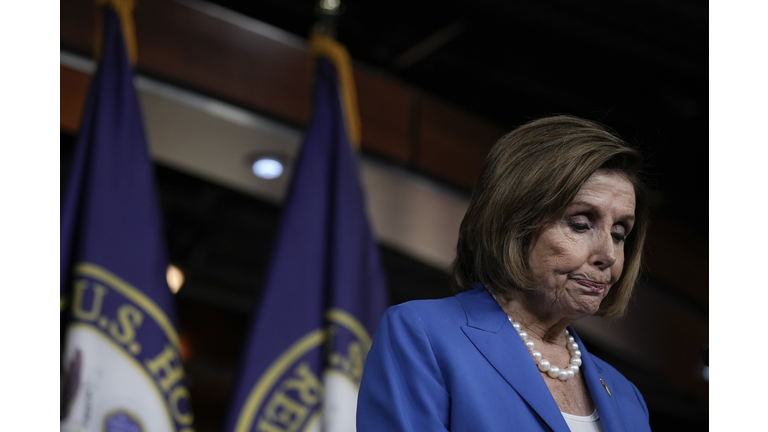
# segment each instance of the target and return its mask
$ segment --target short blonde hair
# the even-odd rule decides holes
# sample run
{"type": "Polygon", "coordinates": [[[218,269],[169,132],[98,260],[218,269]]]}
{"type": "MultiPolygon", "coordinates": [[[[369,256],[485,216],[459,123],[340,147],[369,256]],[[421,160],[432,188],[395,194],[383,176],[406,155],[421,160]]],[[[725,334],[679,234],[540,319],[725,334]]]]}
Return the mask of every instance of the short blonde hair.
{"type": "Polygon", "coordinates": [[[643,161],[642,155],[603,125],[576,117],[560,115],[532,121],[507,134],[496,143],[483,164],[471,197],[469,207],[460,227],[457,254],[451,268],[454,291],[467,291],[480,281],[493,293],[536,290],[527,265],[528,251],[532,240],[541,230],[561,217],[587,179],[600,168],[622,173],[634,185],[636,205],[634,229],[626,239],[624,268],[621,276],[601,303],[597,315],[611,318],[623,316],[641,270],[642,252],[648,227],[647,192],[639,177],[643,161]]]}

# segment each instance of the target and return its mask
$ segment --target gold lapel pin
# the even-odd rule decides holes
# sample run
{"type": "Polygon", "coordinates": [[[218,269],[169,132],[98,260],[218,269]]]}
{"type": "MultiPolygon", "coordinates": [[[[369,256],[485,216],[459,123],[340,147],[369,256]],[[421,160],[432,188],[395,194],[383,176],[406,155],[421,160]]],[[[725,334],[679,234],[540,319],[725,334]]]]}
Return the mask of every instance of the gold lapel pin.
{"type": "Polygon", "coordinates": [[[605,383],[602,379],[601,377],[600,380],[600,381],[603,386],[606,390],[609,395],[609,397],[612,397],[611,393],[609,389],[605,383]]]}

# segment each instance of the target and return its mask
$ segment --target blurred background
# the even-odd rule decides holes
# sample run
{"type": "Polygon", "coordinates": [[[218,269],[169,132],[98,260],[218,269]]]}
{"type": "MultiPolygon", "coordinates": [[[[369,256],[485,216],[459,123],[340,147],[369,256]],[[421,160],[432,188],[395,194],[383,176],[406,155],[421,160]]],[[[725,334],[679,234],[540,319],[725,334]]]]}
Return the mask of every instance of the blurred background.
{"type": "MultiPolygon", "coordinates": [[[[544,115],[567,113],[604,122],[641,149],[648,159],[646,178],[653,192],[652,222],[644,277],[625,320],[586,319],[574,325],[590,351],[608,361],[637,385],[647,401],[653,430],[708,430],[708,372],[701,355],[708,339],[708,4],[699,1],[633,2],[500,1],[496,0],[380,2],[346,0],[337,23],[337,39],[349,49],[354,65],[362,127],[361,172],[371,223],[380,245],[392,304],[414,299],[450,296],[447,268],[453,256],[458,227],[482,161],[495,140],[516,126],[544,115]]],[[[156,0],[139,2],[134,14],[138,44],[137,84],[160,194],[169,258],[175,269],[176,297],[185,366],[198,432],[221,431],[237,378],[238,364],[269,261],[281,207],[310,108],[311,65],[306,36],[317,19],[314,0],[229,0],[213,1],[156,0]],[[282,173],[277,178],[257,178],[251,165],[265,156],[282,163],[282,173]]],[[[92,56],[96,7],[92,0],[61,0],[61,188],[64,192],[88,82],[95,66],[92,56]]]]}

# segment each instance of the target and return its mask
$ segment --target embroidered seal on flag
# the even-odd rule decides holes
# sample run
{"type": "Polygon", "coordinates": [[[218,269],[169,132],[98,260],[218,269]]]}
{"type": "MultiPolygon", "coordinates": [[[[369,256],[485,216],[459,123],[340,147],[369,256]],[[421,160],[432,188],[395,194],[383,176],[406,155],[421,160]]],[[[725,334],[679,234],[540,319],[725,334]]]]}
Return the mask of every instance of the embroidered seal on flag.
{"type": "Polygon", "coordinates": [[[184,375],[180,357],[178,335],[164,312],[140,291],[104,268],[88,263],[81,263],[75,267],[72,302],[72,321],[68,327],[68,341],[64,356],[64,364],[69,365],[63,379],[62,404],[65,409],[61,432],[87,430],[144,432],[143,424],[166,425],[163,430],[178,432],[191,431],[192,417],[189,392],[184,383],[184,375]]]}
{"type": "Polygon", "coordinates": [[[366,355],[371,345],[371,337],[362,325],[351,315],[339,309],[331,309],[326,313],[327,327],[309,333],[297,341],[275,360],[254,386],[248,397],[236,426],[236,432],[320,432],[322,424],[334,424],[334,431],[354,430],[354,410],[366,355]],[[322,363],[322,373],[312,366],[322,363]]]}

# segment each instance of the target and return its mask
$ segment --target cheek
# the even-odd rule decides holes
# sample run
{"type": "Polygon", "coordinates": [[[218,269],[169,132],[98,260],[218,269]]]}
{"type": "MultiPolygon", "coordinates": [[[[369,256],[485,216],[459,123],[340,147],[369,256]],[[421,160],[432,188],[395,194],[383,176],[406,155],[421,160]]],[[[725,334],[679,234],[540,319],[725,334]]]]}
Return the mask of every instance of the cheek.
{"type": "Polygon", "coordinates": [[[531,256],[533,266],[531,268],[550,274],[566,274],[581,266],[584,260],[583,248],[579,247],[578,242],[574,242],[572,239],[548,239],[540,244],[536,254],[531,256]]]}

